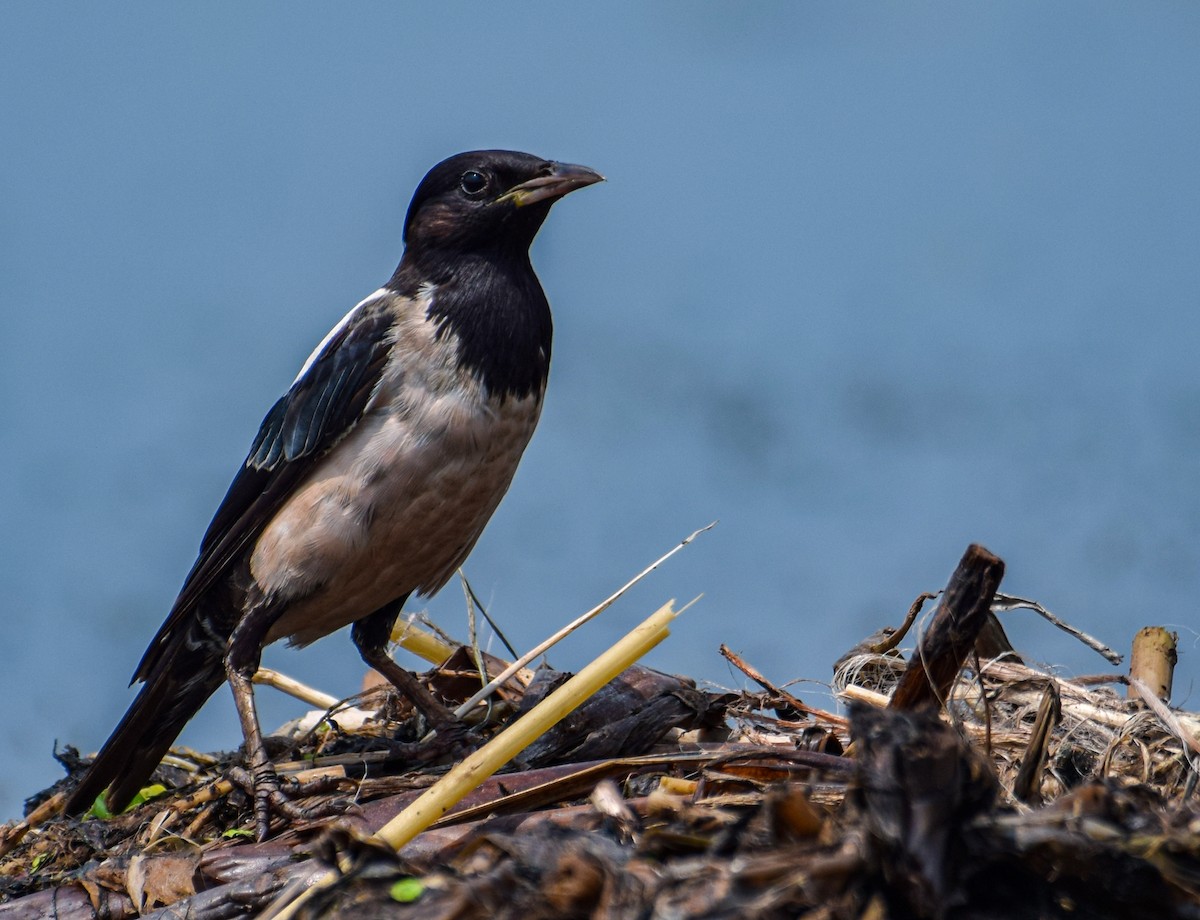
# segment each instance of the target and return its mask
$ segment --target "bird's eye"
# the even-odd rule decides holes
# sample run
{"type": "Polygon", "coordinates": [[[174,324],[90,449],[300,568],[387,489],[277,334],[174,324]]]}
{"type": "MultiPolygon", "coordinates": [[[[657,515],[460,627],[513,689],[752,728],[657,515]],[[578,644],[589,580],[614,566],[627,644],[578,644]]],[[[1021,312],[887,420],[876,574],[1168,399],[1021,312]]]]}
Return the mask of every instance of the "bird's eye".
{"type": "Polygon", "coordinates": [[[476,195],[484,191],[488,185],[488,181],[486,176],[479,172],[474,170],[468,170],[460,177],[460,187],[467,195],[476,195]]]}

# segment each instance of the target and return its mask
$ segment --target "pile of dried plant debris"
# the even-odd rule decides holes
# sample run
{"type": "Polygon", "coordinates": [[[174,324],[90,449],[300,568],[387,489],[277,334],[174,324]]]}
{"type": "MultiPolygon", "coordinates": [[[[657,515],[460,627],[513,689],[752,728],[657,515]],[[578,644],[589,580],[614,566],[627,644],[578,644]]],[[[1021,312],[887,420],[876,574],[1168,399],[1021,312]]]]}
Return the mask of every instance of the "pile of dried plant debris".
{"type": "MultiPolygon", "coordinates": [[[[488,706],[474,707],[475,727],[463,737],[420,739],[414,713],[380,690],[277,739],[280,770],[296,780],[300,804],[348,803],[337,817],[274,826],[269,841],[254,843],[249,799],[227,776],[236,759],[178,751],[156,776],[163,793],[120,816],[79,821],[56,817],[57,787],[30,801],[31,813],[0,836],[0,917],[236,916],[591,917],[1038,918],[1042,917],[1200,917],[1200,812],[1194,792],[1200,759],[1200,719],[1168,708],[1170,647],[1118,693],[1113,678],[1065,680],[1026,665],[1007,647],[994,613],[1021,602],[996,594],[1004,564],[985,549],[969,547],[908,659],[896,650],[902,631],[865,644],[839,661],[835,688],[848,705],[848,717],[811,708],[726,649],[721,650],[762,691],[714,694],[688,681],[634,665],[528,747],[507,769],[480,784],[447,815],[396,851],[375,833],[437,781],[462,751],[532,708],[564,675],[520,671],[488,706]]],[[[479,663],[493,676],[506,664],[462,649],[426,679],[444,699],[465,700],[480,687],[479,663]]],[[[70,750],[62,759],[72,781],[82,764],[70,750]]],[[[1171,637],[1151,629],[1151,644],[1171,637]]]]}

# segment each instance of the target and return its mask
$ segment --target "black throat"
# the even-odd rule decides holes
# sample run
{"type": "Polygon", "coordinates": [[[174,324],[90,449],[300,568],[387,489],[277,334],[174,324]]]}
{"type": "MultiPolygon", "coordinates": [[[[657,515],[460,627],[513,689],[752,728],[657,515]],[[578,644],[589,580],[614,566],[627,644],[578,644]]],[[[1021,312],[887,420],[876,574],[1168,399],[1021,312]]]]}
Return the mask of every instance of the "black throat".
{"type": "Polygon", "coordinates": [[[453,336],[458,342],[460,365],[473,374],[494,398],[523,398],[535,394],[539,399],[547,382],[552,342],[552,321],[549,305],[526,252],[495,252],[462,254],[443,260],[408,251],[386,287],[407,297],[417,297],[423,284],[435,286],[428,317],[438,323],[438,336],[453,336]]]}

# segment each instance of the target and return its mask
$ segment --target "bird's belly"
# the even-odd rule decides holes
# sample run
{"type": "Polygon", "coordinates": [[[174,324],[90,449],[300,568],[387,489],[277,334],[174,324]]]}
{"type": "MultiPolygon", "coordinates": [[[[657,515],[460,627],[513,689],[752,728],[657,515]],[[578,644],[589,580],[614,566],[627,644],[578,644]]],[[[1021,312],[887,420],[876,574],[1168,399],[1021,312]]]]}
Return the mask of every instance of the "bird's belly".
{"type": "Polygon", "coordinates": [[[508,487],[537,421],[541,401],[534,397],[489,405],[448,397],[417,412],[390,411],[364,419],[330,455],[265,528],[251,556],[251,573],[264,595],[283,609],[268,635],[268,642],[287,637],[293,644],[307,644],[414,591],[428,595],[440,588],[465,559],[508,487]]]}

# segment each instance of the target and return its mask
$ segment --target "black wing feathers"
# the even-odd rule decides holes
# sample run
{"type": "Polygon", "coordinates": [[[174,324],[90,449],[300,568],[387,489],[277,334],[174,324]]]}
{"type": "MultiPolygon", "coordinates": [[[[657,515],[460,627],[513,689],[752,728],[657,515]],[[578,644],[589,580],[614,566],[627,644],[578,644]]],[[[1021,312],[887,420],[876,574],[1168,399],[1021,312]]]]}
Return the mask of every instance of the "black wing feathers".
{"type": "Polygon", "coordinates": [[[265,416],[249,453],[204,535],[199,555],[171,611],[143,657],[134,679],[146,680],[180,623],[256,538],[314,465],[359,420],[381,375],[391,348],[389,329],[395,318],[390,298],[377,298],[363,304],[265,416]]]}
{"type": "MultiPolygon", "coordinates": [[[[289,394],[285,394],[274,405],[262,422],[254,442],[244,463],[248,467],[252,466],[258,469],[272,469],[282,454],[282,445],[278,436],[288,404],[289,394]]],[[[203,542],[207,542],[207,533],[203,542]]]]}
{"type": "Polygon", "coordinates": [[[277,468],[281,459],[292,462],[323,450],[356,420],[386,361],[388,346],[387,328],[392,322],[392,313],[385,309],[371,309],[374,303],[368,305],[329,342],[308,370],[272,408],[265,418],[244,465],[269,470],[277,468]]]}

